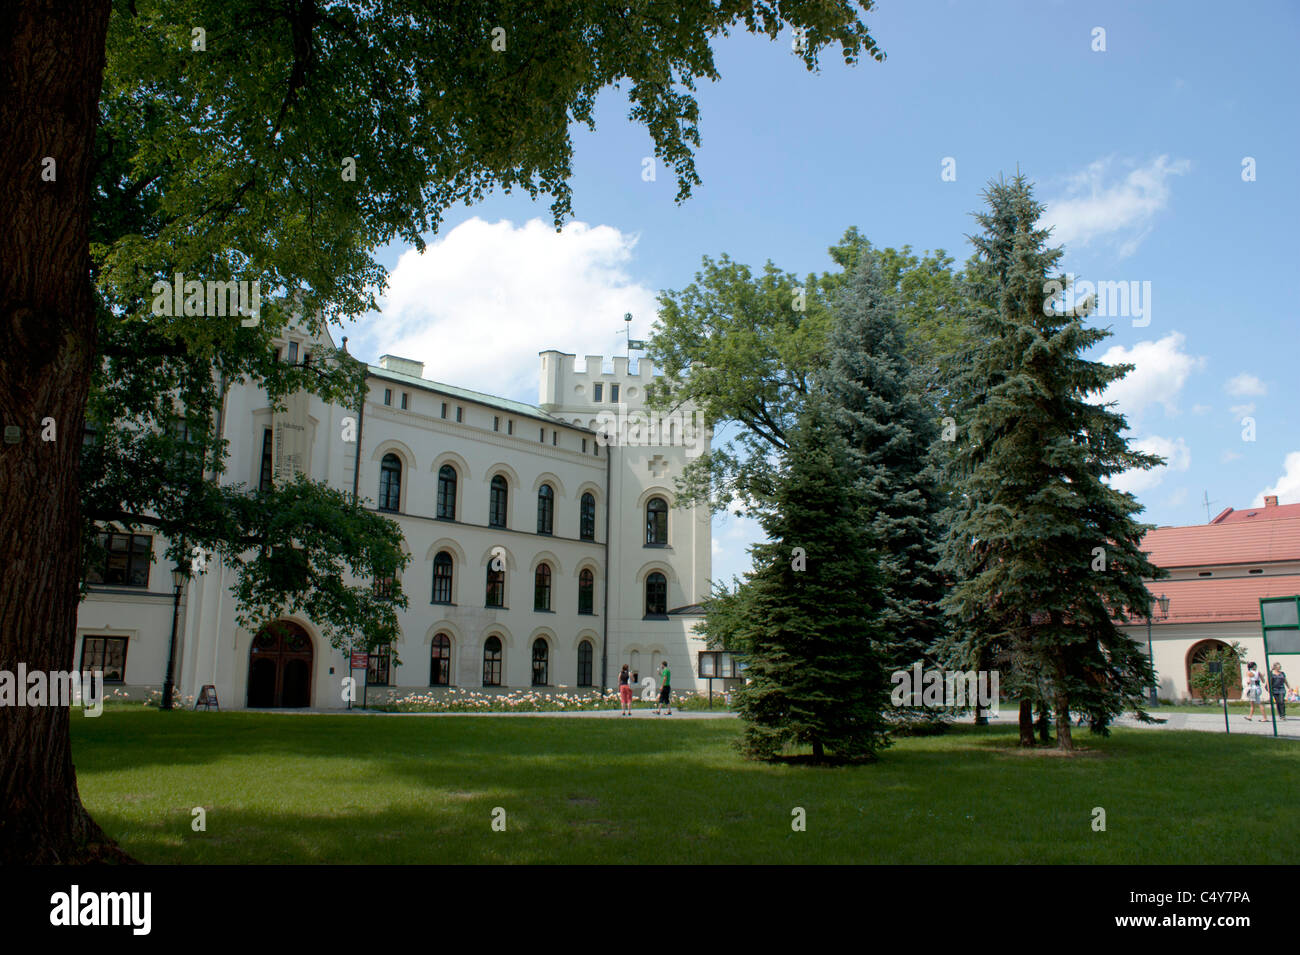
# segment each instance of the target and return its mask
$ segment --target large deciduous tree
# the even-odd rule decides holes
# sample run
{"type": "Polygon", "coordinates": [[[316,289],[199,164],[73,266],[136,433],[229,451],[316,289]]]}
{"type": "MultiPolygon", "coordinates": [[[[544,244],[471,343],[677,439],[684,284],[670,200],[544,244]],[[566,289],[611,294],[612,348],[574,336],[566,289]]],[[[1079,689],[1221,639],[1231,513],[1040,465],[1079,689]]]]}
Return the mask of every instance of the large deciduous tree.
{"type": "MultiPolygon", "coordinates": [[[[372,308],[384,278],[373,250],[396,238],[418,247],[449,207],[502,187],[550,197],[557,224],[570,214],[571,123],[590,124],[599,91],[626,80],[632,119],[649,129],[658,157],[674,169],[682,200],[698,182],[692,157],[699,140],[695,80],[717,78],[710,42],[734,25],[774,38],[788,25],[804,30],[803,60],[810,69],[827,46],[838,46],[847,61],[883,56],[848,0],[793,5],[727,0],[609,4],[592,0],[438,3],[421,0],[289,0],[34,0],[6,6],[0,25],[0,222],[0,419],[21,431],[18,443],[0,445],[0,541],[8,562],[0,580],[0,669],[72,669],[84,518],[172,521],[168,535],[206,540],[231,559],[253,546],[243,597],[250,612],[279,602],[267,580],[325,587],[316,609],[339,620],[364,611],[353,590],[330,589],[349,566],[382,574],[394,541],[356,509],[329,522],[326,511],[346,504],[305,483],[236,498],[213,483],[224,453],[212,421],[223,385],[243,380],[263,386],[275,401],[300,388],[334,401],[360,397],[360,370],[345,358],[309,369],[275,363],[269,343],[296,312],[311,332],[372,308]],[[199,281],[257,280],[268,300],[255,327],[231,316],[153,314],[152,286],[177,274],[199,281]],[[79,470],[88,398],[103,442],[128,453],[125,465],[89,457],[84,487],[79,470]],[[171,468],[178,432],[201,468],[171,468]],[[339,549],[328,538],[345,529],[376,545],[339,549]],[[294,528],[267,517],[284,506],[301,519],[294,528]],[[159,466],[143,488],[130,488],[128,477],[148,473],[151,460],[159,466]],[[48,417],[58,438],[37,440],[48,417]]],[[[73,861],[116,852],[79,802],[64,708],[0,708],[0,861],[73,861]]]]}
{"type": "Polygon", "coordinates": [[[1150,597],[1142,579],[1159,575],[1138,546],[1148,527],[1134,519],[1142,508],[1133,495],[1113,489],[1106,480],[1124,470],[1157,467],[1162,459],[1129,449],[1125,417],[1093,397],[1132,370],[1132,365],[1108,365],[1082,356],[1111,332],[1086,326],[1084,317],[1054,308],[1067,280],[1055,271],[1063,251],[1047,246],[1048,232],[1036,226],[1042,210],[1024,176],[990,184],[985,194],[989,209],[976,217],[983,231],[972,238],[976,252],[968,273],[977,307],[971,316],[970,349],[963,359],[962,402],[956,410],[957,439],[949,457],[952,503],[944,562],[957,581],[944,601],[967,645],[951,648],[963,663],[995,652],[1011,664],[1012,692],[1021,697],[1021,745],[1033,745],[1030,703],[1040,701],[1056,713],[1059,749],[1072,750],[1069,710],[1085,711],[1102,730],[1113,716],[1131,708],[1145,717],[1142,690],[1152,682],[1146,652],[1116,626],[1129,611],[1147,612],[1150,597]]]}
{"type": "Polygon", "coordinates": [[[648,354],[665,377],[649,397],[652,405],[667,410],[689,401],[729,439],[690,463],[678,481],[679,505],[702,504],[756,516],[770,505],[779,457],[788,447],[787,435],[811,390],[812,376],[827,364],[835,303],[864,253],[874,257],[883,284],[894,291],[906,358],[922,372],[926,402],[940,409],[951,402],[944,386],[949,358],[962,342],[965,287],[943,250],[917,257],[909,247],[877,249],[853,227],[828,251],[840,270],[801,278],[768,262],[759,275],[725,254],[714,260],[706,256],[694,282],[681,290],[664,290],[648,354]]]}

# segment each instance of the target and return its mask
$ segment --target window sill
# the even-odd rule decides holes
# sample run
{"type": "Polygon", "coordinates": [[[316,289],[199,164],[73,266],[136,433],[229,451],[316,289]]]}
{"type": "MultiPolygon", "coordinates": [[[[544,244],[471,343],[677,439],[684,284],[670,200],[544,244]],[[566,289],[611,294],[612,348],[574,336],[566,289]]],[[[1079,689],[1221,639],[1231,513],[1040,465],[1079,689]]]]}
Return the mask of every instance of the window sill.
{"type": "Polygon", "coordinates": [[[666,543],[647,543],[643,545],[643,549],[668,549],[670,545],[666,543]]]}
{"type": "Polygon", "coordinates": [[[556,612],[548,608],[539,608],[535,607],[534,610],[535,613],[542,613],[553,614],[556,612]]]}
{"type": "Polygon", "coordinates": [[[662,621],[666,621],[670,619],[666,613],[664,614],[646,614],[642,617],[643,621],[649,620],[662,621]]]}

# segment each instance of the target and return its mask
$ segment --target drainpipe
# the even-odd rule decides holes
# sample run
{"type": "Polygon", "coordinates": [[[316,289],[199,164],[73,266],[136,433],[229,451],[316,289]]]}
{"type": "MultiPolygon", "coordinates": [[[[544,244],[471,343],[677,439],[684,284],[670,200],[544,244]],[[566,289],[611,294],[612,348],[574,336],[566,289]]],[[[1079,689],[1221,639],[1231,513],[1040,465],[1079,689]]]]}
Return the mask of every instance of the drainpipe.
{"type": "MultiPolygon", "coordinates": [[[[359,471],[364,415],[365,396],[368,392],[368,387],[363,393],[358,411],[358,415],[356,448],[354,454],[354,478],[352,491],[354,504],[358,501],[359,479],[359,471]]],[[[368,379],[368,372],[366,378],[368,379]]]]}
{"type": "Polygon", "coordinates": [[[610,521],[612,486],[612,451],[613,445],[609,443],[606,447],[606,504],[605,508],[606,526],[606,538],[604,544],[605,565],[604,580],[604,593],[601,682],[602,697],[605,693],[608,685],[607,680],[608,665],[609,585],[610,572],[609,545],[611,529],[610,521]]]}

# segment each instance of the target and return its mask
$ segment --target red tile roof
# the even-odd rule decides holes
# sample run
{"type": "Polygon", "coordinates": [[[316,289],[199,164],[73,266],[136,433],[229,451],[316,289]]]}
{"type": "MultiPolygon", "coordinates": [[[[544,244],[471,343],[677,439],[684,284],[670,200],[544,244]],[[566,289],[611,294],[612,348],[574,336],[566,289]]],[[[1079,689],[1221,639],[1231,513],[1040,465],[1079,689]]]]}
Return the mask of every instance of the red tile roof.
{"type": "MultiPolygon", "coordinates": [[[[1158,604],[1153,605],[1153,623],[1157,625],[1216,622],[1251,621],[1258,623],[1260,618],[1259,599],[1267,597],[1300,595],[1300,574],[1273,576],[1202,578],[1183,580],[1161,580],[1147,584],[1154,596],[1169,596],[1169,616],[1161,619],[1158,604]]],[[[1144,623],[1146,618],[1134,617],[1131,622],[1144,623]]]]}
{"type": "Polygon", "coordinates": [[[1213,519],[1212,524],[1223,524],[1228,523],[1237,524],[1248,521],[1253,522],[1295,519],[1300,519],[1300,503],[1281,505],[1274,503],[1262,507],[1237,510],[1229,507],[1213,519]]]}
{"type": "MultiPolygon", "coordinates": [[[[1268,520],[1253,524],[1245,520],[1203,525],[1158,528],[1151,531],[1143,538],[1141,548],[1157,566],[1168,568],[1233,564],[1262,564],[1270,562],[1300,560],[1300,516],[1290,519],[1268,520]]],[[[1268,510],[1291,510],[1292,504],[1268,510]]]]}

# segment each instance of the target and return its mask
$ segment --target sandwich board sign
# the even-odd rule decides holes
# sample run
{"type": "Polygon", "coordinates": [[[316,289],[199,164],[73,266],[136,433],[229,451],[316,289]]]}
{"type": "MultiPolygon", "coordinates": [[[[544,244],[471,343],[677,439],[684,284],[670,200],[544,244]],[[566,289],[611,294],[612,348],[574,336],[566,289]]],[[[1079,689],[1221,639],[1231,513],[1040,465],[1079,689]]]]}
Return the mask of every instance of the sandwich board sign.
{"type": "MultiPolygon", "coordinates": [[[[1272,704],[1270,655],[1300,655],[1300,595],[1260,599],[1261,626],[1264,644],[1266,689],[1272,704]]],[[[1277,721],[1275,707],[1271,706],[1273,713],[1273,735],[1277,736],[1277,721]]]]}

